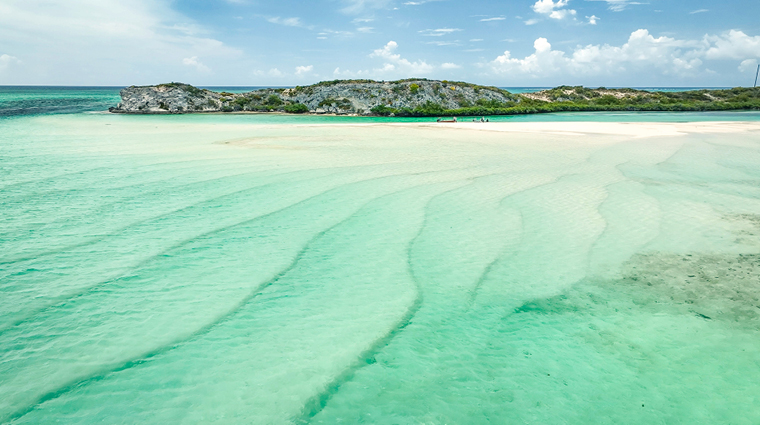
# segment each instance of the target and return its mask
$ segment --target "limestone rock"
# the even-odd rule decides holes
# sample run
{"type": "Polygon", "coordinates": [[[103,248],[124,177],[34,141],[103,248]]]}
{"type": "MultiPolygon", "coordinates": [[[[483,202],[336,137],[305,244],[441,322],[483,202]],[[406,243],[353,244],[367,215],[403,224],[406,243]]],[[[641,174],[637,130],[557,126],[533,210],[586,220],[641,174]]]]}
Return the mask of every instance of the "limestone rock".
{"type": "Polygon", "coordinates": [[[412,79],[392,82],[379,82],[367,80],[339,81],[324,82],[309,86],[286,89],[265,89],[239,94],[214,92],[179,83],[162,84],[157,86],[129,87],[121,91],[122,102],[109,111],[116,113],[146,114],[249,111],[269,112],[276,111],[347,115],[372,115],[386,107],[388,115],[394,110],[413,109],[434,105],[442,110],[467,107],[486,102],[508,105],[514,105],[520,102],[520,97],[498,88],[473,85],[468,83],[412,79]]]}

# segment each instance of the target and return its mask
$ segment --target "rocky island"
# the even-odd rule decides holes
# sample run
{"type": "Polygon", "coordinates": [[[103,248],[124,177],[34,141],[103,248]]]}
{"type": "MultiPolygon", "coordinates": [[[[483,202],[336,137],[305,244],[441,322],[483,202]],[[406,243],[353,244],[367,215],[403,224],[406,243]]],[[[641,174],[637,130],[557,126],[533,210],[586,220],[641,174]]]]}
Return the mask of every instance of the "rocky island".
{"type": "Polygon", "coordinates": [[[223,112],[267,112],[391,116],[434,116],[453,115],[466,116],[523,114],[570,111],[703,111],[760,109],[760,88],[737,88],[722,90],[700,90],[677,92],[654,92],[632,89],[591,88],[563,86],[533,93],[515,94],[500,88],[460,82],[408,79],[399,81],[345,80],[327,81],[308,86],[262,89],[244,93],[216,92],[181,83],[171,83],[152,86],[130,86],[121,91],[122,102],[109,111],[115,113],[140,114],[167,114],[223,112]]]}

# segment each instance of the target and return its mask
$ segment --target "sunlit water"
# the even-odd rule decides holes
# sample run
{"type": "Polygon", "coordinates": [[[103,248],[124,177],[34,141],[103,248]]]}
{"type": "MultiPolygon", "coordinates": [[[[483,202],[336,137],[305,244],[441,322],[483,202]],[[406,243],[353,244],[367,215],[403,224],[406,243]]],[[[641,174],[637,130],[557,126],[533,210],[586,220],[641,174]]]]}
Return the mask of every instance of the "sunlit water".
{"type": "MultiPolygon", "coordinates": [[[[621,136],[538,135],[380,126],[274,126],[355,121],[345,118],[206,115],[176,117],[81,114],[21,116],[0,119],[0,423],[60,423],[155,424],[178,423],[580,424],[597,423],[676,424],[760,424],[760,159],[760,136],[757,132],[634,139],[621,136]]],[[[758,115],[722,114],[737,121],[758,115]]]]}

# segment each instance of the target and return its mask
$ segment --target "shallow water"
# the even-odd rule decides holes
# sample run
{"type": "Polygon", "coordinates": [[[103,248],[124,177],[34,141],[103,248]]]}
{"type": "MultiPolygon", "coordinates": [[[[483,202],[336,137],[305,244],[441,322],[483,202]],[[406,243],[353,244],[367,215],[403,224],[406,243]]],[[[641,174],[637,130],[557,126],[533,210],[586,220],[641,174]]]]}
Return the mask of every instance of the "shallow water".
{"type": "Polygon", "coordinates": [[[383,424],[506,423],[719,423],[752,424],[760,422],[760,238],[760,136],[757,132],[634,139],[619,136],[544,135],[391,127],[276,126],[282,118],[252,122],[251,116],[141,117],[83,114],[5,118],[0,138],[0,423],[379,423],[383,424]]]}

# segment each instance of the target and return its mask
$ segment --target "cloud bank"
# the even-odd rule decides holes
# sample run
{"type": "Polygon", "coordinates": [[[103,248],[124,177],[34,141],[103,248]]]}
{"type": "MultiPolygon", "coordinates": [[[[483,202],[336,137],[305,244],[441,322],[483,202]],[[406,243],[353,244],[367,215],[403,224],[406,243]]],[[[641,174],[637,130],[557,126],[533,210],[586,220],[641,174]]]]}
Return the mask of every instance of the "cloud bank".
{"type": "Polygon", "coordinates": [[[41,81],[51,84],[110,84],[128,81],[137,84],[171,80],[178,77],[186,77],[211,71],[197,58],[226,59],[239,57],[242,52],[212,37],[198,24],[173,10],[168,0],[78,0],[53,2],[42,0],[0,1],[0,42],[9,57],[23,54],[24,60],[20,63],[6,59],[3,84],[37,84],[41,81]]]}
{"type": "Polygon", "coordinates": [[[760,36],[752,37],[741,31],[734,30],[718,35],[706,35],[700,40],[681,40],[664,36],[654,37],[645,29],[639,29],[631,34],[627,42],[620,46],[602,45],[579,46],[571,52],[555,50],[546,38],[538,38],[534,43],[534,52],[523,58],[514,58],[508,50],[486,65],[495,74],[508,74],[515,77],[535,79],[563,76],[585,77],[602,76],[613,76],[624,73],[643,72],[653,75],[667,75],[679,77],[690,76],[711,71],[704,67],[705,61],[729,59],[743,61],[740,70],[746,68],[745,61],[760,57],[760,36]]]}

